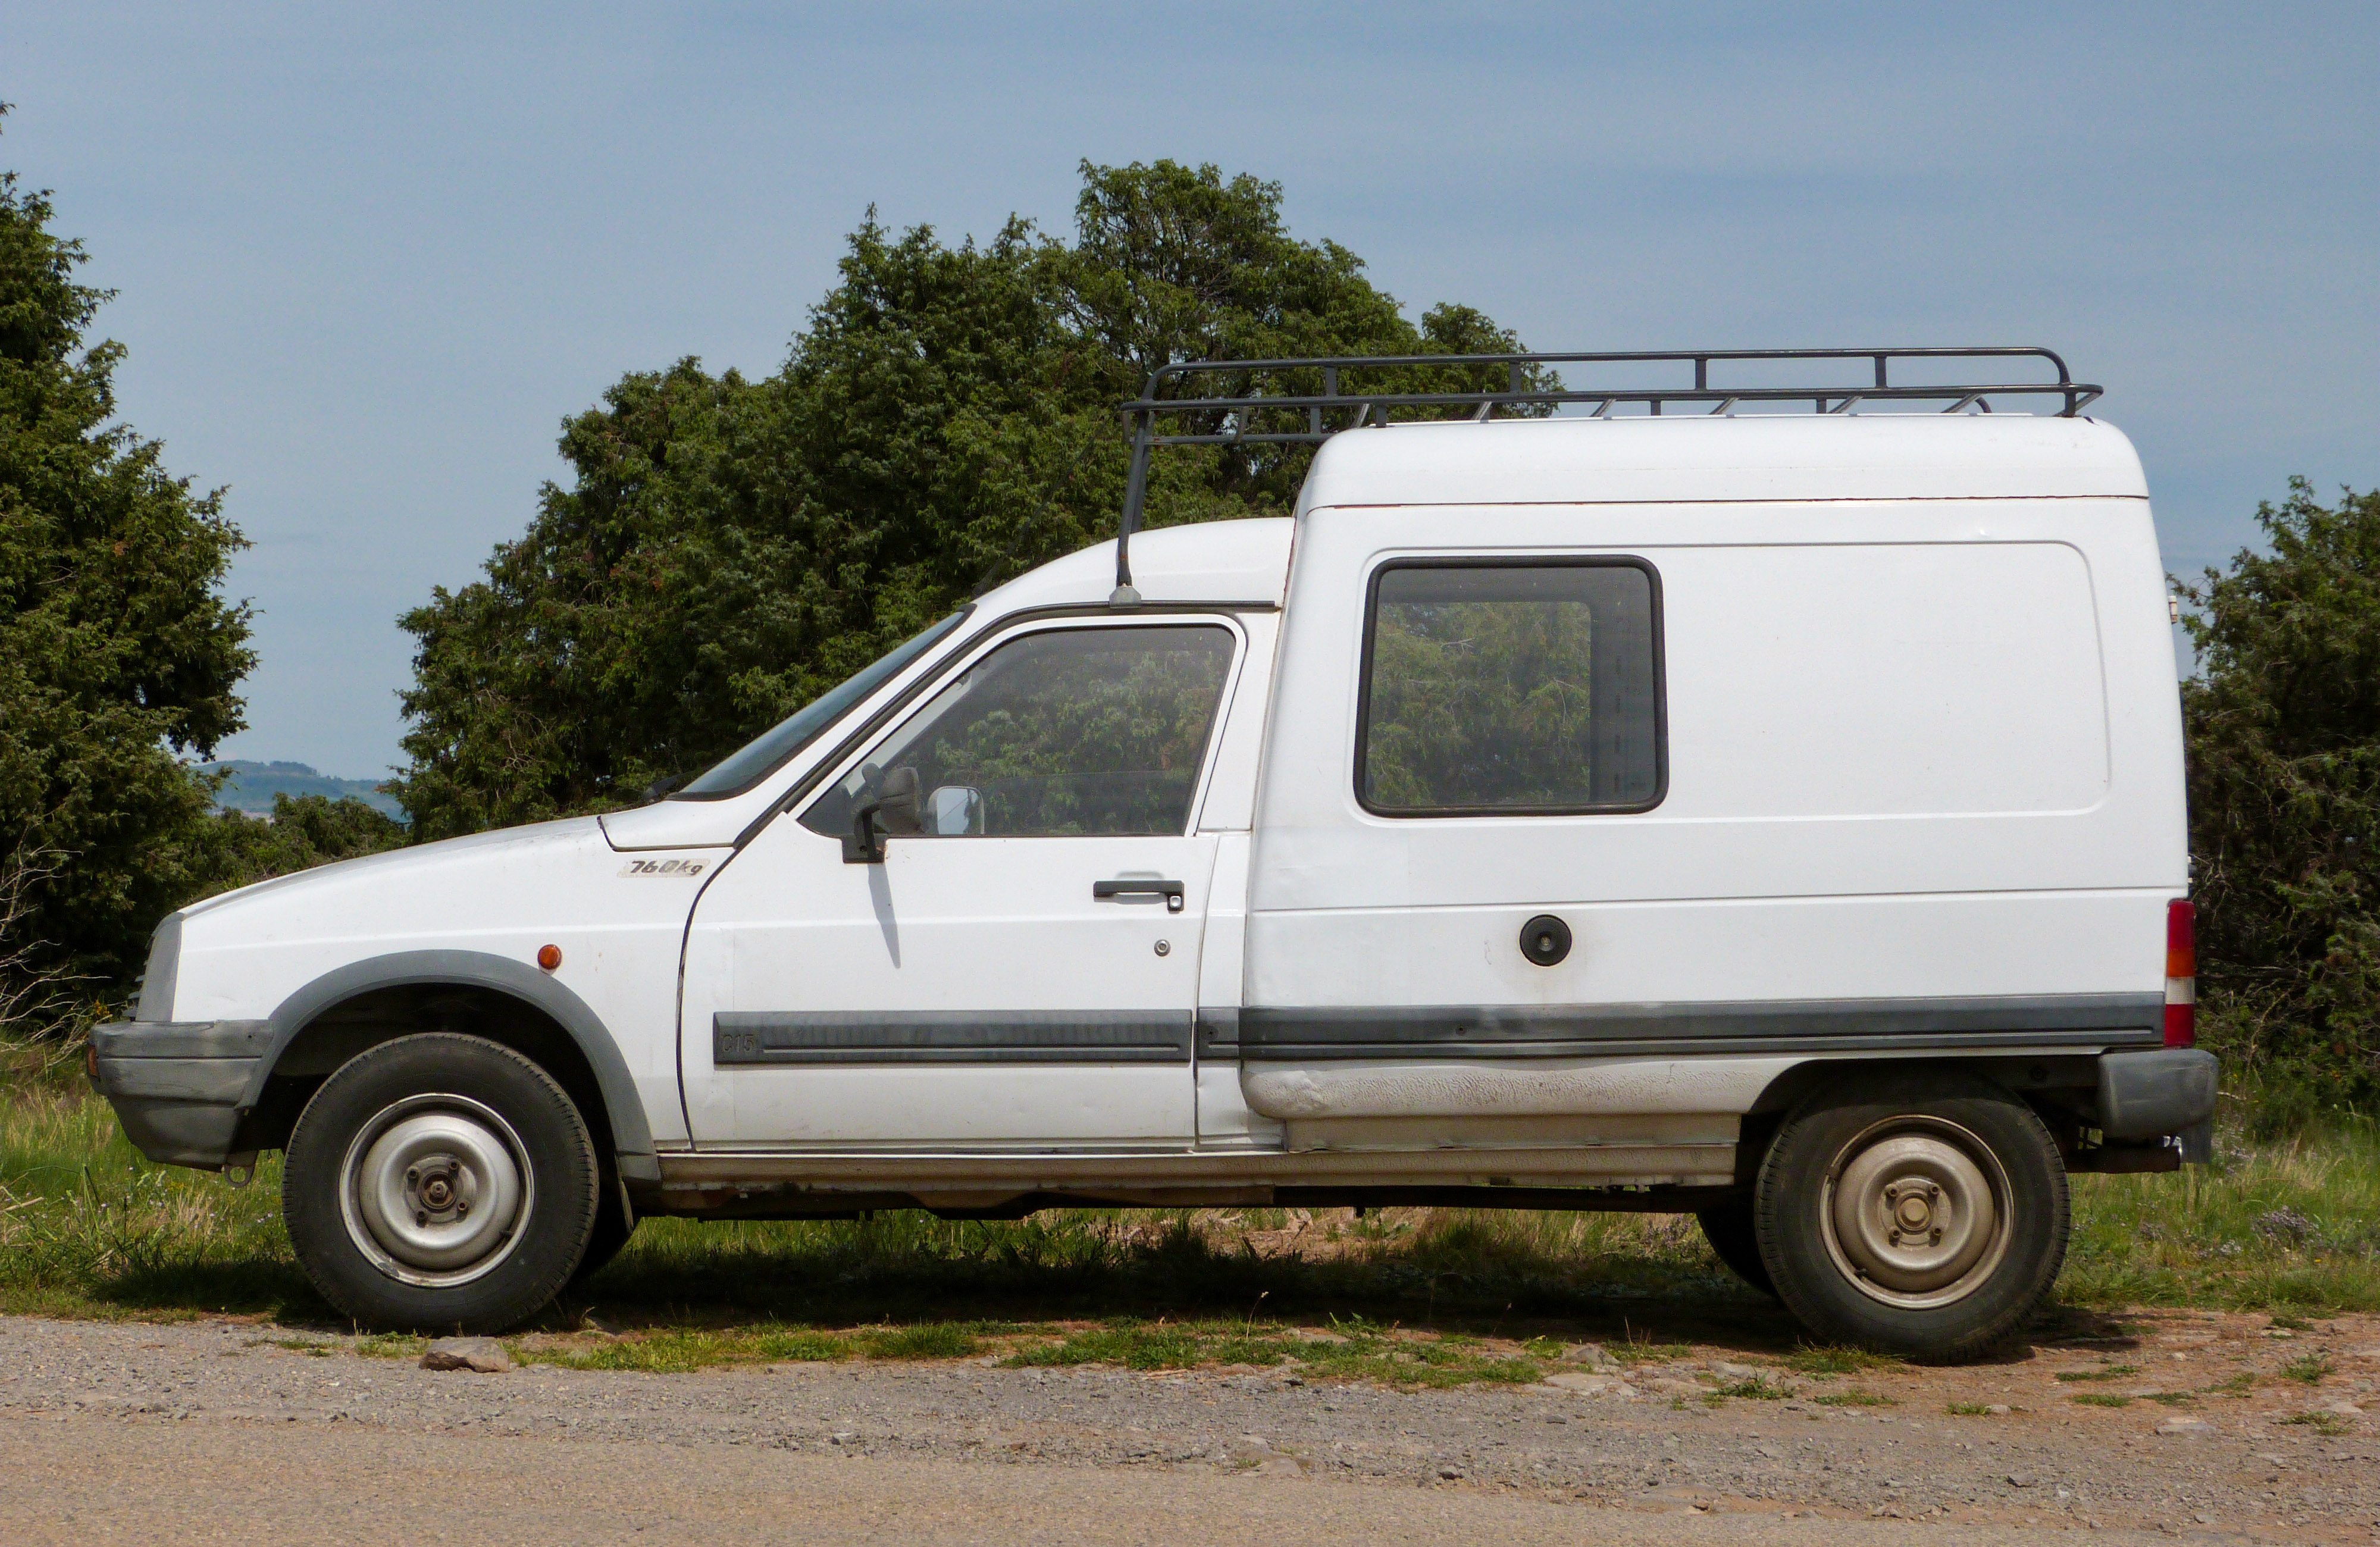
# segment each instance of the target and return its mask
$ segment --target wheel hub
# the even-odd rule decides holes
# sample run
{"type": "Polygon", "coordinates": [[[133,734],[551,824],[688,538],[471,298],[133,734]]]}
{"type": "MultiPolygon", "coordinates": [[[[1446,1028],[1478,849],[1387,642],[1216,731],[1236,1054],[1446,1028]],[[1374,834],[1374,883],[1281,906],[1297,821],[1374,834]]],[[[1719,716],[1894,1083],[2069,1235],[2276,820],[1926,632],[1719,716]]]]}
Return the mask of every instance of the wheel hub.
{"type": "Polygon", "coordinates": [[[2010,1237],[2009,1185],[1998,1160],[1979,1139],[1956,1125],[1935,1118],[1911,1117],[1877,1126],[1848,1144],[1835,1165],[1824,1218],[1829,1252],[1864,1292],[1892,1304],[1917,1307],[1948,1304],[1974,1291],[1996,1268],[2010,1237]]]}
{"type": "Polygon", "coordinates": [[[529,1213],[533,1192],[524,1149],[509,1124],[489,1107],[457,1095],[415,1097],[387,1108],[358,1132],[347,1153],[343,1195],[350,1236],[381,1271],[407,1282],[443,1286],[468,1282],[492,1269],[510,1250],[529,1213]]]}

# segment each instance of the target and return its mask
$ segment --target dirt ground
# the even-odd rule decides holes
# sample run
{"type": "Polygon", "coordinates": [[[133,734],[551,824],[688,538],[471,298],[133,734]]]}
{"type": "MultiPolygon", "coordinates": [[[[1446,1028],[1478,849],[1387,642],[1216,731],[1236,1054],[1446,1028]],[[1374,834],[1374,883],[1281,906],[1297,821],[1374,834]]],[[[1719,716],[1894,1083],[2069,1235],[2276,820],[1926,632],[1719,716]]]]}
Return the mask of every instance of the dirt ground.
{"type": "Polygon", "coordinates": [[[788,1364],[660,1375],[528,1367],[499,1374],[433,1371],[355,1351],[354,1341],[228,1320],[166,1325],[0,1319],[0,1516],[10,1541],[1183,1541],[1206,1527],[1263,1529],[1269,1544],[1378,1541],[1779,1542],[2011,1542],[2071,1529],[2110,1541],[2380,1542],[2380,1318],[2343,1317],[2284,1330],[2259,1317],[2164,1311],[1954,1370],[1891,1368],[1824,1376],[1721,1346],[1612,1365],[1584,1353],[1545,1384],[1408,1391],[1267,1370],[1002,1369],[981,1361],[788,1364]]]}

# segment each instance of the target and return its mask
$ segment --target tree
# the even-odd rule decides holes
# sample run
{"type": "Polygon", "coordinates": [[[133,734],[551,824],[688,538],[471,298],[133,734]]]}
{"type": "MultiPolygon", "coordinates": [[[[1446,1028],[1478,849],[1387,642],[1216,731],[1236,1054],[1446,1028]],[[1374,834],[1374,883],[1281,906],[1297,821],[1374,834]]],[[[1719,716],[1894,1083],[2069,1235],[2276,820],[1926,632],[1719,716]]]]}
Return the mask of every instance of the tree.
{"type": "MultiPolygon", "coordinates": [[[[1115,404],[1135,393],[1154,364],[1184,358],[1488,351],[1516,346],[1477,311],[1441,305],[1415,325],[1344,248],[1288,236],[1277,184],[1163,162],[1119,168],[1087,164],[1071,246],[1013,218],[990,242],[946,246],[925,225],[894,237],[870,219],[852,237],[837,284],[814,310],[779,372],[762,381],[705,372],[696,360],[625,378],[562,432],[572,487],[547,486],[527,533],[495,550],[482,579],[404,616],[417,645],[399,797],[424,838],[614,805],[638,798],[650,782],[708,765],[990,583],[1113,534],[1128,456],[1115,404]]],[[[1148,506],[1151,524],[1287,512],[1311,453],[1301,447],[1171,454],[1156,464],[1148,506]]]]}
{"type": "Polygon", "coordinates": [[[210,891],[220,891],[401,847],[409,839],[405,824],[357,798],[276,794],[269,822],[236,811],[218,811],[200,830],[195,842],[207,854],[210,891]]]}
{"type": "Polygon", "coordinates": [[[2227,573],[2207,569],[2202,585],[2175,584],[2202,670],[2183,686],[2193,868],[2207,1039],[2224,1052],[2264,1071],[2283,1121],[2314,1102],[2368,1104],[2380,1091],[2380,492],[2344,491],[2336,508],[2317,505],[2309,483],[2298,478],[2284,504],[2258,507],[2271,554],[2240,553],[2227,573]]]}
{"type": "Polygon", "coordinates": [[[15,929],[38,968],[119,982],[138,968],[155,920],[207,884],[211,853],[192,836],[207,817],[213,786],[173,755],[179,749],[204,755],[243,722],[236,687],[251,664],[248,609],[217,594],[231,555],[245,542],[222,512],[220,491],[201,495],[164,469],[161,445],[115,422],[111,377],[124,352],[115,342],[85,343],[85,333],[108,293],[74,283],[83,247],[52,233],[48,195],[19,191],[15,175],[0,173],[0,847],[36,873],[15,929]]]}

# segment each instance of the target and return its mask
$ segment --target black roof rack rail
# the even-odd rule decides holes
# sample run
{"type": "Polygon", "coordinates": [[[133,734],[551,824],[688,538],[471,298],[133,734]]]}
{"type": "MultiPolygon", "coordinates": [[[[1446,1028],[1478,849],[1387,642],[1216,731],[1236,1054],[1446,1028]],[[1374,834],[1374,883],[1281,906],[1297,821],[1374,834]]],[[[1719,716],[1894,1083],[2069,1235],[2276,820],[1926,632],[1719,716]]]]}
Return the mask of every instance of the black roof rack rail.
{"type": "Polygon", "coordinates": [[[1499,408],[1552,408],[1564,404],[1596,404],[1590,417],[1607,417],[1621,405],[1644,405],[1653,416],[1674,404],[1708,404],[1707,414],[1727,414],[1740,404],[1810,402],[1817,414],[1845,414],[1866,403],[1943,403],[1943,412],[1991,411],[1990,398],[2058,396],[2059,417],[2073,417],[2104,393],[2099,385],[2074,382],[2062,358],[2046,347],[2000,346],[1888,348],[1837,348],[1375,356],[1177,362],[1152,372],[1139,397],[1120,407],[1131,432],[1132,457],[1119,535],[1114,606],[1136,604],[1128,559],[1129,537],[1141,527],[1150,452],[1167,445],[1314,445],[1349,429],[1389,424],[1392,409],[1468,409],[1440,418],[1492,419],[1499,408]],[[1875,383],[1867,386],[1713,386],[1713,361],[1872,360],[1875,383]],[[2042,360],[2056,371],[2055,382],[1927,384],[1890,381],[1891,361],[1982,360],[2011,358],[2042,360]],[[1354,369],[1415,368],[1505,371],[1504,387],[1434,392],[1354,392],[1342,390],[1340,372],[1354,369]],[[1580,365],[1692,364],[1694,385],[1538,389],[1530,384],[1538,368],[1580,365]],[[1160,396],[1166,386],[1219,375],[1276,373],[1289,371],[1319,372],[1320,392],[1160,396]],[[1184,415],[1199,416],[1191,426],[1160,432],[1159,420],[1184,415]]]}

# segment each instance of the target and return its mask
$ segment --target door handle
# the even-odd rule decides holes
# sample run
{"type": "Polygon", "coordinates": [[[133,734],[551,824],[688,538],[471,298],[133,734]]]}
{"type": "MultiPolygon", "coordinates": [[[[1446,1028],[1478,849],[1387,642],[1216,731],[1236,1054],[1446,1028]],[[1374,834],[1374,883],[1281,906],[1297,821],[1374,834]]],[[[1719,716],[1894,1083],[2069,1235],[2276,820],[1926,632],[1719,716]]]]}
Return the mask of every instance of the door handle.
{"type": "Polygon", "coordinates": [[[1184,883],[1174,880],[1148,879],[1121,879],[1093,882],[1092,893],[1095,899],[1111,899],[1127,895],[1161,895],[1169,912],[1179,913],[1184,908],[1184,883]]]}

